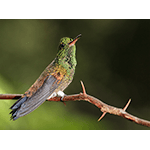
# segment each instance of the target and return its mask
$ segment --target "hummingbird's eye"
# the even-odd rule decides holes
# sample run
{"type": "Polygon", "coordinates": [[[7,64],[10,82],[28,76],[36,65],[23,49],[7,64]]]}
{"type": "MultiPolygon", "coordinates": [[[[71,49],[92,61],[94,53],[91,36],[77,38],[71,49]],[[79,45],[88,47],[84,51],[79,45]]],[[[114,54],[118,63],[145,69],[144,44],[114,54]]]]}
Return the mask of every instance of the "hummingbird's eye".
{"type": "Polygon", "coordinates": [[[60,44],[60,47],[63,48],[65,46],[62,42],[62,44],[60,44]]]}

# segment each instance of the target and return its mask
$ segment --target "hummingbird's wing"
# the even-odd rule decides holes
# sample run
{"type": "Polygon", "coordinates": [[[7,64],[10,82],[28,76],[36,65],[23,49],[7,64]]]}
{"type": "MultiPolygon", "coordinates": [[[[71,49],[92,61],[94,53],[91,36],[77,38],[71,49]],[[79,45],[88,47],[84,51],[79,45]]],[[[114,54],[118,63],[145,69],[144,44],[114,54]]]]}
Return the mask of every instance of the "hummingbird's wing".
{"type": "Polygon", "coordinates": [[[51,75],[47,77],[44,82],[42,86],[30,97],[26,97],[26,96],[22,98],[10,108],[13,110],[9,113],[13,115],[12,116],[13,120],[19,119],[18,118],[23,116],[26,115],[34,110],[38,107],[44,102],[46,101],[46,100],[55,90],[61,83],[62,82],[58,80],[53,76],[51,75]]]}

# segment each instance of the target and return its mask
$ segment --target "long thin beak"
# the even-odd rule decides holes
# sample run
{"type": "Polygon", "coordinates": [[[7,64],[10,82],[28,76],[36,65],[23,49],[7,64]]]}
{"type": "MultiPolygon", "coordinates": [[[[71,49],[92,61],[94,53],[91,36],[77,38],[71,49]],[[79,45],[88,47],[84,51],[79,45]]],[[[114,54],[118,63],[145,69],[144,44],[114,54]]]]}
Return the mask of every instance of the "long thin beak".
{"type": "Polygon", "coordinates": [[[80,33],[78,36],[74,38],[72,42],[69,43],[69,46],[73,46],[78,40],[82,35],[80,33]]]}

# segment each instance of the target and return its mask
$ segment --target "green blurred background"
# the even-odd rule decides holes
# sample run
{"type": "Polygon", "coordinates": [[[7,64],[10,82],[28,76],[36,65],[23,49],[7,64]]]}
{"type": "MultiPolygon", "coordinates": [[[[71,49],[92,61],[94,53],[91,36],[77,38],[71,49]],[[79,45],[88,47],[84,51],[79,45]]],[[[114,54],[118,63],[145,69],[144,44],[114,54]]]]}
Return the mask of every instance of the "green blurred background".
{"type": "MultiPolygon", "coordinates": [[[[55,58],[60,38],[66,36],[74,38],[76,36],[81,33],[82,37],[77,43],[77,60],[78,64],[76,68],[76,72],[73,81],[65,91],[66,94],[74,94],[82,91],[80,83],[81,79],[84,83],[88,94],[89,94],[100,99],[106,103],[114,106],[123,108],[127,102],[129,98],[132,98],[131,104],[127,110],[130,113],[138,117],[145,119],[150,120],[150,71],[149,67],[150,63],[150,20],[67,20],[0,20],[0,93],[24,93],[34,82],[49,63],[55,58]]],[[[9,108],[16,100],[0,100],[0,129],[52,129],[114,129],[148,129],[148,128],[134,123],[120,117],[108,114],[99,122],[97,121],[101,114],[102,114],[98,108],[87,102],[67,102],[65,107],[62,102],[46,102],[33,112],[26,116],[22,117],[15,121],[10,121],[9,108]]]]}

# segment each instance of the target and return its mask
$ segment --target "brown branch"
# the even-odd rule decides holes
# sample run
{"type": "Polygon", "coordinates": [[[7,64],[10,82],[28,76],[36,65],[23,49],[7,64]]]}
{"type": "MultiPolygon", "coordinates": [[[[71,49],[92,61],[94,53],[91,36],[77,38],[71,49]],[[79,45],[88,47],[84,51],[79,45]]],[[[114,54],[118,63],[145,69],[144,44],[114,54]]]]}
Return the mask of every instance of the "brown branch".
{"type": "MultiPolygon", "coordinates": [[[[69,101],[81,101],[79,100],[87,101],[93,104],[99,108],[103,113],[99,119],[97,120],[100,121],[106,114],[107,113],[117,115],[129,120],[130,120],[138,124],[144,125],[145,126],[150,127],[150,121],[149,121],[142,119],[141,119],[130,114],[126,112],[127,106],[128,108],[130,101],[131,103],[131,99],[129,99],[128,103],[126,105],[123,109],[108,105],[109,104],[104,103],[100,100],[94,97],[87,94],[86,95],[86,91],[83,83],[81,80],[81,82],[83,93],[72,95],[70,95],[64,96],[63,100],[64,102],[69,101]]],[[[0,99],[17,99],[23,95],[21,94],[0,94],[0,99]]],[[[61,101],[61,98],[59,97],[55,97],[53,98],[47,100],[49,101],[61,101]]]]}
{"type": "Polygon", "coordinates": [[[0,99],[16,99],[20,98],[23,94],[0,94],[0,99]]]}

